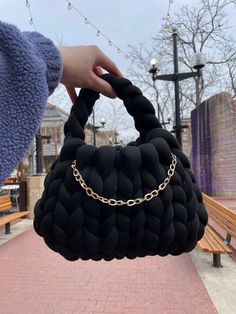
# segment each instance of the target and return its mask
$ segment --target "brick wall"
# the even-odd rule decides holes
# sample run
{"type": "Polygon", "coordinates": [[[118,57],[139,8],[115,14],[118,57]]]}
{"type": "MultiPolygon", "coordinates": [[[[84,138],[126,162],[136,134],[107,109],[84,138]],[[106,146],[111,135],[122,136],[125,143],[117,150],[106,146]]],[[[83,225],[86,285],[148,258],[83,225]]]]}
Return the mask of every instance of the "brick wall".
{"type": "Polygon", "coordinates": [[[188,127],[183,129],[182,132],[182,149],[186,156],[190,159],[191,154],[192,142],[191,124],[191,119],[189,118],[182,118],[181,121],[181,125],[189,126],[188,127]]]}
{"type": "Polygon", "coordinates": [[[225,93],[221,93],[213,96],[203,103],[197,108],[193,110],[191,114],[192,132],[193,143],[192,148],[192,166],[198,182],[203,191],[210,195],[222,197],[234,197],[236,194],[236,101],[232,100],[229,94],[225,93]]]}

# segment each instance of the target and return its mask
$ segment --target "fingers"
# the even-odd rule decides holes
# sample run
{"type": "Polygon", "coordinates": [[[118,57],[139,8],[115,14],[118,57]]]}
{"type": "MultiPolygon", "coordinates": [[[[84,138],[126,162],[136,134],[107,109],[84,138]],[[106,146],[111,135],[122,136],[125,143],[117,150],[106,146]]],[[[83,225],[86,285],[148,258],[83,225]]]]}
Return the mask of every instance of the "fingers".
{"type": "Polygon", "coordinates": [[[74,87],[65,86],[69,96],[72,102],[72,104],[74,104],[77,98],[77,95],[74,87]]]}
{"type": "Polygon", "coordinates": [[[103,73],[102,69],[106,70],[107,72],[112,73],[115,75],[122,77],[122,74],[117,67],[113,61],[111,60],[98,48],[98,56],[96,61],[94,70],[92,76],[92,83],[90,87],[91,88],[108,97],[112,98],[116,98],[116,95],[110,84],[97,76],[99,76],[103,73]]]}
{"type": "Polygon", "coordinates": [[[123,76],[122,74],[114,62],[106,56],[103,52],[99,50],[99,54],[97,59],[96,61],[96,65],[101,67],[105,69],[107,71],[114,74],[115,75],[122,77],[123,76]]]}
{"type": "Polygon", "coordinates": [[[77,46],[75,47],[61,47],[60,51],[63,58],[63,73],[61,81],[66,87],[72,103],[76,102],[77,96],[74,87],[89,88],[103,94],[108,97],[112,98],[116,97],[115,93],[111,86],[104,80],[100,78],[100,77],[104,70],[117,76],[123,77],[121,73],[113,61],[106,56],[98,47],[94,46],[77,46]]]}
{"type": "Polygon", "coordinates": [[[94,68],[94,73],[98,76],[102,75],[103,73],[103,71],[101,67],[99,66],[98,66],[94,68]]]}
{"type": "Polygon", "coordinates": [[[99,77],[94,73],[92,73],[91,81],[92,83],[89,88],[90,88],[110,98],[115,98],[117,97],[115,93],[110,84],[109,84],[104,80],[99,77]]]}

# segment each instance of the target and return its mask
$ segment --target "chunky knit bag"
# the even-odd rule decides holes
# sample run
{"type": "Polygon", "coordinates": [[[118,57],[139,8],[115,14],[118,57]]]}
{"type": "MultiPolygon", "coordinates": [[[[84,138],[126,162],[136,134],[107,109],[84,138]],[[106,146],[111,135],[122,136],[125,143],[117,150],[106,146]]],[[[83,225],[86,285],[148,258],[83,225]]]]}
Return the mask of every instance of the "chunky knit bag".
{"type": "Polygon", "coordinates": [[[49,247],[71,261],[79,259],[106,260],[142,257],[149,255],[157,255],[164,256],[168,254],[176,255],[191,251],[204,233],[204,228],[207,223],[207,214],[202,201],[202,196],[191,171],[189,161],[182,152],[174,136],[162,127],[155,115],[153,106],[129,80],[106,74],[102,76],[112,86],[118,97],[122,99],[128,112],[133,118],[140,137],[134,142],[130,143],[125,147],[119,147],[105,146],[98,148],[88,145],[84,141],[84,128],[95,102],[99,96],[97,92],[86,89],[82,89],[65,125],[65,140],[59,158],[53,165],[45,180],[45,189],[41,199],[36,203],[35,210],[34,227],[37,233],[42,236],[49,247]]]}

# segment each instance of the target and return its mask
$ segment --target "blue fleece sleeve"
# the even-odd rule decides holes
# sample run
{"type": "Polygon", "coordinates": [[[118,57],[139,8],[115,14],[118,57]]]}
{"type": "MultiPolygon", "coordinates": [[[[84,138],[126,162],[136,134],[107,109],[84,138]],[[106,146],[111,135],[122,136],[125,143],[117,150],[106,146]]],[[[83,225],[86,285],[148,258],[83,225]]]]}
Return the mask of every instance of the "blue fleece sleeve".
{"type": "Polygon", "coordinates": [[[62,74],[62,60],[59,52],[52,42],[40,34],[36,33],[20,32],[15,26],[0,22],[0,186],[14,169],[27,151],[40,124],[44,111],[45,106],[49,93],[52,93],[59,82],[62,74]]]}

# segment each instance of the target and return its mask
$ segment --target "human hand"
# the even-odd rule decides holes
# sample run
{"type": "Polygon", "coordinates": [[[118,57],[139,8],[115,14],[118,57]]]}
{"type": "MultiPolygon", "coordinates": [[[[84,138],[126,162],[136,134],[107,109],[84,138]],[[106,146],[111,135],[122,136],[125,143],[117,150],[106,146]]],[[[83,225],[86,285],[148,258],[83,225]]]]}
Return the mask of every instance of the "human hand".
{"type": "Polygon", "coordinates": [[[65,85],[72,101],[74,103],[77,97],[75,91],[75,87],[89,88],[101,93],[106,96],[115,99],[116,95],[110,84],[109,84],[98,76],[103,73],[102,69],[103,69],[118,76],[123,76],[117,67],[98,47],[94,46],[60,46],[59,48],[63,61],[63,74],[61,79],[61,83],[65,85]]]}

